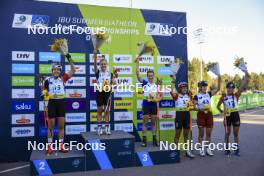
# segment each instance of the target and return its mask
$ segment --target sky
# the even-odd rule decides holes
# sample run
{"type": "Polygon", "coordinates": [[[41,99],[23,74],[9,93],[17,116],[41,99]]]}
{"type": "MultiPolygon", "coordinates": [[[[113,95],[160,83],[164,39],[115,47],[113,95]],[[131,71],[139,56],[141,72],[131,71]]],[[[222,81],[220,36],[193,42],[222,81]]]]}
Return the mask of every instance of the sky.
{"type": "Polygon", "coordinates": [[[122,7],[128,7],[144,9],[150,9],[172,11],[186,12],[187,16],[187,26],[189,31],[188,38],[188,59],[190,60],[194,57],[200,58],[200,47],[193,35],[193,30],[200,27],[211,30],[212,31],[204,31],[204,42],[201,46],[201,54],[202,58],[206,63],[210,61],[219,61],[221,73],[226,73],[232,75],[237,74],[241,74],[240,70],[234,69],[233,62],[236,55],[244,58],[248,64],[248,70],[251,72],[264,73],[264,4],[264,0],[198,0],[128,0],[43,0],[46,1],[52,1],[68,3],[74,3],[96,5],[122,7]]]}

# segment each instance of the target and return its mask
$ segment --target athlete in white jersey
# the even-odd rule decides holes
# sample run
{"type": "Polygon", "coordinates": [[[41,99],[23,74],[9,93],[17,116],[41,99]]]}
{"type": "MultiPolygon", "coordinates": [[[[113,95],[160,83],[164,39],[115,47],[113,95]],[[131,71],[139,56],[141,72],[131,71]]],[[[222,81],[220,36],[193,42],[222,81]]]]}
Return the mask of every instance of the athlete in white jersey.
{"type": "Polygon", "coordinates": [[[224,113],[225,118],[224,119],[224,124],[226,132],[225,135],[225,141],[226,145],[225,154],[230,156],[231,152],[229,145],[229,139],[231,131],[231,126],[233,126],[234,143],[235,142],[237,146],[237,148],[234,153],[236,156],[240,156],[240,152],[238,144],[239,144],[239,137],[240,120],[238,102],[239,98],[241,94],[245,89],[249,81],[249,75],[247,71],[245,71],[245,76],[243,79],[237,92],[235,92],[235,84],[232,82],[228,82],[226,85],[227,93],[223,95],[222,96],[219,100],[218,104],[217,105],[218,110],[222,113],[224,113]],[[222,104],[224,105],[224,110],[220,109],[222,104]]]}

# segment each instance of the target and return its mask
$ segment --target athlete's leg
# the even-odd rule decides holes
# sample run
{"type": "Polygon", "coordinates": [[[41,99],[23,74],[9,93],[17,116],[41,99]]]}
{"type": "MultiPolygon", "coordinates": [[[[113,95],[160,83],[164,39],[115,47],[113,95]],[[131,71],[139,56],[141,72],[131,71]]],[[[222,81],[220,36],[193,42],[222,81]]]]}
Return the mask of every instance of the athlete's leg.
{"type": "Polygon", "coordinates": [[[153,140],[153,144],[154,146],[158,146],[157,137],[156,139],[157,126],[157,122],[156,124],[157,120],[157,115],[155,114],[156,115],[151,115],[151,120],[152,128],[153,140]]]}

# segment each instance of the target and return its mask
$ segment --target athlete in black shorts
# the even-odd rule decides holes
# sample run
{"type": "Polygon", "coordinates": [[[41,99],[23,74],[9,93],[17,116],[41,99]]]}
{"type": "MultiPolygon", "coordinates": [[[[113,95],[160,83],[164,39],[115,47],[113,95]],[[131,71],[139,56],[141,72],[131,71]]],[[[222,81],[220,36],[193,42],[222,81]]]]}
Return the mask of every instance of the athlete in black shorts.
{"type": "MultiPolygon", "coordinates": [[[[59,131],[58,136],[60,145],[60,149],[59,151],[64,153],[68,151],[64,149],[63,144],[64,135],[65,109],[65,84],[68,79],[70,79],[75,72],[75,67],[74,65],[71,61],[70,64],[71,68],[69,72],[61,76],[62,71],[62,67],[61,65],[57,63],[52,65],[52,76],[46,79],[42,88],[42,91],[47,92],[47,95],[44,95],[49,98],[48,103],[48,130],[47,134],[48,138],[48,142],[50,145],[53,141],[54,131],[55,121],[57,117],[58,123],[58,129],[59,131]]],[[[47,153],[50,154],[53,152],[51,147],[49,144],[48,147],[47,153]]],[[[69,53],[66,57],[70,57],[69,53]]]]}
{"type": "Polygon", "coordinates": [[[217,106],[218,110],[222,113],[224,113],[225,118],[224,119],[224,125],[226,129],[225,140],[227,146],[225,150],[225,154],[228,155],[231,153],[230,148],[228,148],[230,134],[231,132],[231,124],[233,127],[234,141],[237,145],[237,150],[235,150],[235,154],[236,156],[240,156],[240,152],[238,142],[239,144],[239,136],[240,118],[239,114],[238,101],[241,94],[247,85],[249,81],[249,75],[247,71],[245,71],[245,76],[242,81],[241,85],[236,93],[234,90],[235,90],[235,84],[232,82],[228,82],[226,85],[227,93],[220,98],[218,103],[217,106]],[[221,109],[221,104],[225,105],[224,106],[224,110],[221,109]]]}
{"type": "MultiPolygon", "coordinates": [[[[189,138],[190,128],[191,117],[190,113],[192,101],[192,96],[190,92],[188,90],[188,84],[185,82],[180,82],[178,85],[179,91],[181,92],[177,93],[174,93],[174,89],[176,80],[176,76],[174,74],[172,77],[171,94],[172,98],[176,101],[176,111],[175,126],[175,130],[176,130],[174,142],[178,145],[179,144],[179,140],[181,133],[183,127],[184,131],[184,143],[188,143],[189,138]]],[[[194,156],[190,149],[186,151],[186,156],[190,158],[194,158],[194,156]]]]}

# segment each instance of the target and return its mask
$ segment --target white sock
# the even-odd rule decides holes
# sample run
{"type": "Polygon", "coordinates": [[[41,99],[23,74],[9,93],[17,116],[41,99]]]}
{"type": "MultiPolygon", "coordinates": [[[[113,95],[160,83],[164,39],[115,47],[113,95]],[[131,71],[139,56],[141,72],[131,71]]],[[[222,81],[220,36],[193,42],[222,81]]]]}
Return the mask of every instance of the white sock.
{"type": "Polygon", "coordinates": [[[52,143],[53,142],[53,138],[48,138],[48,143],[52,143]]]}
{"type": "Polygon", "coordinates": [[[59,143],[63,143],[63,139],[59,139],[59,143]]]}

